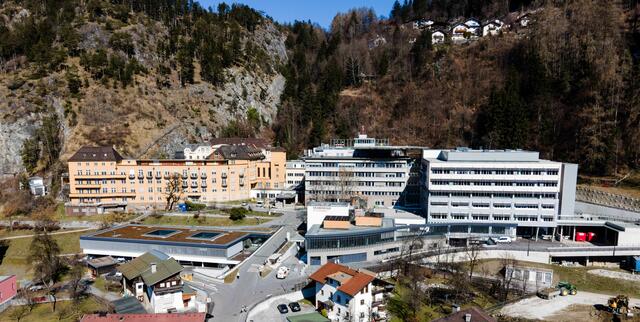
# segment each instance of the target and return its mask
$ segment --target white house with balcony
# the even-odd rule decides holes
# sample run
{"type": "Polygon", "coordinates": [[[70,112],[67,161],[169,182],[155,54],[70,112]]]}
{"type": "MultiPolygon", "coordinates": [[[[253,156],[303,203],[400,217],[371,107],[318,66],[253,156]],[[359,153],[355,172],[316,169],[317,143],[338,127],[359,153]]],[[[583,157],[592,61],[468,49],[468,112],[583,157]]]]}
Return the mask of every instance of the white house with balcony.
{"type": "Polygon", "coordinates": [[[361,269],[357,270],[330,262],[321,267],[309,277],[315,282],[316,301],[315,305],[318,310],[326,310],[327,316],[331,321],[356,321],[361,322],[387,319],[387,314],[384,302],[386,295],[393,289],[393,285],[381,280],[377,279],[375,273],[361,269]]]}

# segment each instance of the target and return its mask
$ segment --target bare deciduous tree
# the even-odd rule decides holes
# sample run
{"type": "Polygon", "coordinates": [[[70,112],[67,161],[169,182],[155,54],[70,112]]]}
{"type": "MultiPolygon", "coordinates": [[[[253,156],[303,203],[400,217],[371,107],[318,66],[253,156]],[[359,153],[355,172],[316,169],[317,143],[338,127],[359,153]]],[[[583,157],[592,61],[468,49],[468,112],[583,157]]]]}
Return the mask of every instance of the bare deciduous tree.
{"type": "Polygon", "coordinates": [[[479,260],[479,256],[482,249],[480,245],[476,244],[468,245],[465,249],[465,254],[467,258],[468,262],[469,276],[469,280],[471,280],[473,276],[474,271],[477,265],[479,260]]]}
{"type": "Polygon", "coordinates": [[[508,299],[512,285],[512,281],[514,277],[513,269],[517,262],[511,254],[505,253],[500,259],[501,266],[503,267],[504,273],[502,276],[501,284],[502,300],[505,301],[508,299]]]}
{"type": "Polygon", "coordinates": [[[34,275],[34,279],[41,282],[47,290],[47,292],[53,299],[53,304],[52,309],[55,313],[57,299],[56,296],[57,290],[54,284],[60,280],[63,270],[63,266],[59,257],[61,251],[59,245],[46,230],[37,232],[31,243],[29,251],[29,260],[33,265],[34,275]]]}
{"type": "Polygon", "coordinates": [[[167,179],[167,184],[165,189],[166,201],[166,210],[172,210],[176,203],[181,199],[183,194],[182,182],[182,178],[178,173],[174,173],[167,179]]]}

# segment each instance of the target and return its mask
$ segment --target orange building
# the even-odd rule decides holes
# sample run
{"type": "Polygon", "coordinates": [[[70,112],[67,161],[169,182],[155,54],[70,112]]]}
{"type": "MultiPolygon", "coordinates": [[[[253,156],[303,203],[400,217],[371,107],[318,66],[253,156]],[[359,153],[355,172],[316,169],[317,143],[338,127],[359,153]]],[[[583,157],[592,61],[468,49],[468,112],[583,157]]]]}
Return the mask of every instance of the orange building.
{"type": "Polygon", "coordinates": [[[251,189],[275,188],[285,188],[286,172],[286,152],[280,148],[272,147],[261,140],[252,139],[248,144],[240,138],[233,142],[212,144],[212,152],[206,159],[198,160],[179,159],[139,160],[124,157],[112,147],[84,147],[79,150],[68,160],[69,178],[69,201],[66,205],[67,213],[71,214],[90,213],[99,213],[111,210],[123,211],[134,208],[138,209],[152,207],[163,209],[167,203],[169,178],[178,174],[180,181],[179,195],[181,201],[188,200],[205,204],[218,202],[250,199],[251,189]]]}

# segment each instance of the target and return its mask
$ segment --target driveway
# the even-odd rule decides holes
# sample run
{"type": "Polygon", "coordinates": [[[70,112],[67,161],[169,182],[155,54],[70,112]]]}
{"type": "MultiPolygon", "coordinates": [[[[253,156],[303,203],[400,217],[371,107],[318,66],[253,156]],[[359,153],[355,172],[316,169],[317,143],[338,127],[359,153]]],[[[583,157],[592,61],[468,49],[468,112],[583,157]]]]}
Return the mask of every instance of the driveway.
{"type": "Polygon", "coordinates": [[[315,309],[312,305],[304,303],[300,303],[301,311],[297,312],[293,312],[289,309],[289,313],[281,314],[276,307],[281,304],[287,305],[292,302],[297,302],[303,298],[302,294],[300,291],[270,298],[256,305],[248,314],[247,321],[252,321],[256,322],[260,321],[271,322],[286,322],[286,316],[293,316],[308,313],[315,311],[315,309]]]}

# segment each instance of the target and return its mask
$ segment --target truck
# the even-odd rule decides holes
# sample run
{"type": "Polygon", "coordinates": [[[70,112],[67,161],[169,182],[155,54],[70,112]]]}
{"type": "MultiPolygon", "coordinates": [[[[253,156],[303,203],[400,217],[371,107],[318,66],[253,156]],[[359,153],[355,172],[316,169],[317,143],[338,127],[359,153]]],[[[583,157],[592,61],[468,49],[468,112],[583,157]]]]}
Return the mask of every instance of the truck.
{"type": "Polygon", "coordinates": [[[547,299],[552,299],[559,295],[562,296],[573,295],[577,295],[577,288],[572,284],[568,282],[560,281],[555,288],[546,288],[538,291],[537,294],[540,298],[547,299]]]}

